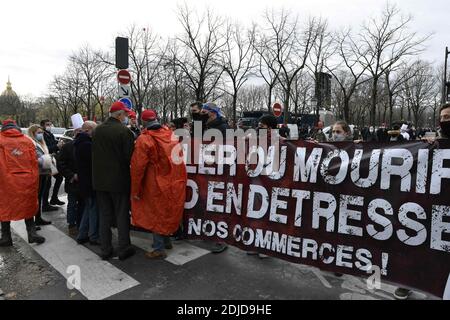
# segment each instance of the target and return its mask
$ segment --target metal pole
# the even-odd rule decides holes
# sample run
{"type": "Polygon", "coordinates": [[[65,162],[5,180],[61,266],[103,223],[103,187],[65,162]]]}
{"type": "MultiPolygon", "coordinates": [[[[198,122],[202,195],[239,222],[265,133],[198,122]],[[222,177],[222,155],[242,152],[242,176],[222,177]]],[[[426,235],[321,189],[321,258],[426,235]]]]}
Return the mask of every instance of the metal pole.
{"type": "Polygon", "coordinates": [[[449,47],[446,47],[445,51],[445,55],[444,72],[443,87],[442,104],[445,104],[447,99],[447,61],[449,53],[448,48],[449,47]]]}

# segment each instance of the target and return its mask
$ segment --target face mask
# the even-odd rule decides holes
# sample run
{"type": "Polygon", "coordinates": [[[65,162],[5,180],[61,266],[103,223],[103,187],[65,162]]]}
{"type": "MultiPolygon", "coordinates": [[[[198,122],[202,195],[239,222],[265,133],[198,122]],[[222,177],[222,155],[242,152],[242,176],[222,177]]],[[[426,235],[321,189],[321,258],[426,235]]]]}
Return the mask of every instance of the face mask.
{"type": "Polygon", "coordinates": [[[207,121],[209,117],[208,114],[194,113],[192,115],[193,120],[196,121],[200,121],[205,122],[207,121]]]}
{"type": "Polygon", "coordinates": [[[43,133],[37,133],[36,136],[36,140],[41,141],[43,140],[43,133]]]}
{"type": "Polygon", "coordinates": [[[336,141],[345,141],[345,135],[343,134],[333,134],[333,140],[336,141]]]}
{"type": "Polygon", "coordinates": [[[370,127],[372,128],[369,128],[369,132],[372,133],[374,132],[374,128],[370,127]]]}
{"type": "Polygon", "coordinates": [[[440,127],[443,134],[447,137],[449,137],[450,135],[450,121],[443,121],[445,122],[440,122],[440,127]]]}
{"type": "Polygon", "coordinates": [[[129,121],[129,118],[127,117],[125,117],[123,121],[122,119],[122,124],[125,125],[127,125],[129,121]]]}
{"type": "Polygon", "coordinates": [[[51,126],[46,126],[45,129],[47,132],[51,132],[51,126]]]}

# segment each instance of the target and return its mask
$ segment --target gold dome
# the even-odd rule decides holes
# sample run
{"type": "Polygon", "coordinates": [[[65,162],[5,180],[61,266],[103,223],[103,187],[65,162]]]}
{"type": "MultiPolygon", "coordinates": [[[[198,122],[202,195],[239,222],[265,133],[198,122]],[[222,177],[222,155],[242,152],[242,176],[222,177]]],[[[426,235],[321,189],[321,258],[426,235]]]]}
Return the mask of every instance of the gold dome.
{"type": "Polygon", "coordinates": [[[1,96],[10,97],[17,97],[16,91],[12,90],[12,86],[9,78],[8,76],[8,81],[7,83],[6,90],[3,91],[1,95],[1,96]]]}

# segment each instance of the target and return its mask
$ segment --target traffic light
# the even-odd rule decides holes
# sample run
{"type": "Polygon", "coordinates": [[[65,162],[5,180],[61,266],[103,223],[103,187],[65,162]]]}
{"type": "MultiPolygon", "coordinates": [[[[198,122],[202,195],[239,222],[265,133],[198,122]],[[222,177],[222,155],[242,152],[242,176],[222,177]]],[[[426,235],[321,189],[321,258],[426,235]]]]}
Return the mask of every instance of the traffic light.
{"type": "Polygon", "coordinates": [[[118,37],[117,36],[115,43],[115,47],[116,61],[115,65],[117,69],[128,69],[129,65],[128,58],[128,38],[118,37]]]}

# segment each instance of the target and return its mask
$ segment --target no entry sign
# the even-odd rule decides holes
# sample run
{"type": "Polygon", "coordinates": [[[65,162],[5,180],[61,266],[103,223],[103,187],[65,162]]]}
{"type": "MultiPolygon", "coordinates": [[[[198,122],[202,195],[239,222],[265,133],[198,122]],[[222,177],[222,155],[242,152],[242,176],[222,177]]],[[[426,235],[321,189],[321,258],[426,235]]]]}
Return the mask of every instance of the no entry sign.
{"type": "Polygon", "coordinates": [[[131,77],[130,73],[126,70],[119,70],[117,76],[117,78],[120,84],[126,85],[130,83],[131,79],[131,77]]]}
{"type": "Polygon", "coordinates": [[[282,115],[283,108],[281,104],[279,103],[274,103],[273,108],[272,106],[273,113],[275,117],[278,117],[282,115]]]}

